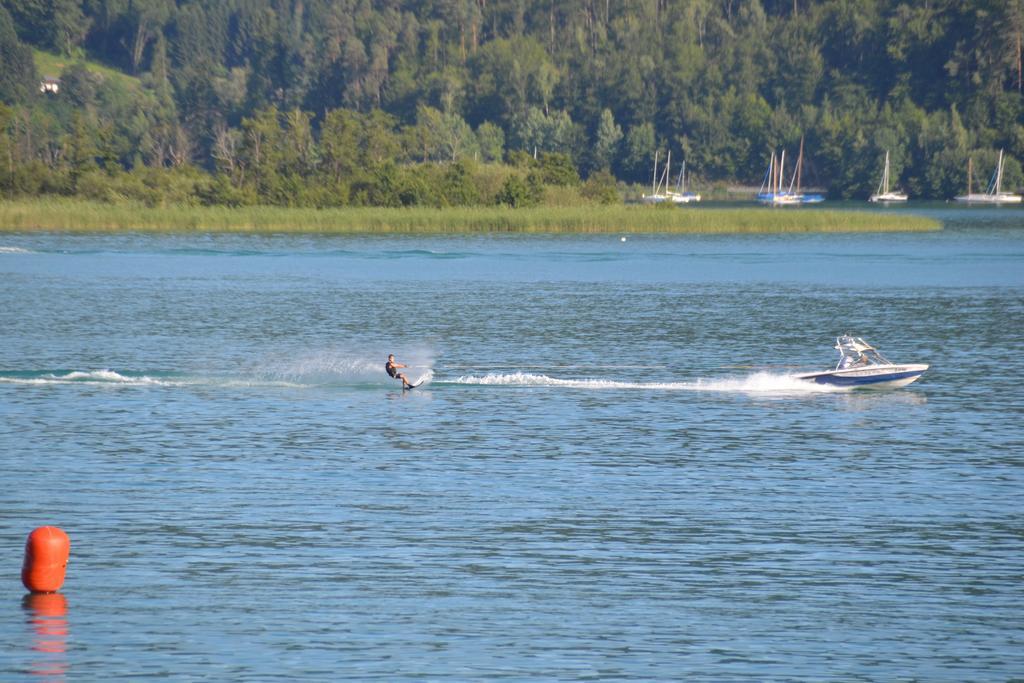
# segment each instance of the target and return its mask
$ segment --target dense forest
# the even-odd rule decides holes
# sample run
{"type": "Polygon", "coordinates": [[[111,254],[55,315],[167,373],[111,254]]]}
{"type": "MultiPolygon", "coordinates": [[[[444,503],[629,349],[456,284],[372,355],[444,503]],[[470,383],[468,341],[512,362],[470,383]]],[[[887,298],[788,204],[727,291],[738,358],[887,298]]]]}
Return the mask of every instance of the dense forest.
{"type": "Polygon", "coordinates": [[[968,158],[974,159],[975,184],[984,184],[1002,147],[1008,156],[1003,188],[1020,187],[1024,140],[1021,38],[1024,27],[1024,0],[490,0],[0,0],[0,191],[6,197],[61,193],[105,200],[284,206],[534,204],[543,201],[617,201],[616,184],[649,182],[655,151],[683,160],[703,188],[760,184],[771,150],[805,148],[804,183],[826,188],[832,198],[863,198],[875,189],[887,149],[898,184],[916,198],[946,199],[966,189],[968,158]],[[47,77],[60,79],[55,92],[41,91],[47,77]],[[45,73],[44,64],[61,63],[59,73],[45,73]]]}

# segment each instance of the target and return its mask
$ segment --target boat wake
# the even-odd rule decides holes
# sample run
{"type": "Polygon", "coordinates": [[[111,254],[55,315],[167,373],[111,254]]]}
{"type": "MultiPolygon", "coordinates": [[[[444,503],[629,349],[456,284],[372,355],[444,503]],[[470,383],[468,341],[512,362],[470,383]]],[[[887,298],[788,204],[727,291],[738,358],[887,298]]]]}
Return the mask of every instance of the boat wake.
{"type": "Polygon", "coordinates": [[[0,384],[40,386],[53,385],[77,385],[119,387],[281,387],[300,388],[311,385],[293,382],[254,377],[234,376],[194,376],[170,372],[132,372],[104,369],[83,371],[0,371],[0,384]]]}
{"type": "MultiPolygon", "coordinates": [[[[306,358],[297,358],[282,364],[266,363],[237,374],[223,375],[191,375],[175,372],[135,372],[104,369],[96,370],[0,371],[0,384],[27,385],[87,385],[117,387],[197,387],[242,388],[251,387],[307,389],[321,387],[375,388],[396,386],[396,382],[385,375],[381,364],[374,359],[334,356],[318,356],[306,358]]],[[[407,374],[412,383],[433,382],[441,386],[469,385],[511,387],[540,387],[581,390],[630,390],[708,392],[766,394],[802,394],[835,392],[843,388],[800,380],[789,374],[758,372],[743,376],[675,382],[642,382],[599,378],[565,379],[542,374],[519,372],[467,375],[435,381],[434,371],[426,367],[413,367],[407,374]]]]}
{"type": "Polygon", "coordinates": [[[82,384],[103,385],[140,386],[178,386],[191,383],[180,379],[159,378],[144,374],[121,373],[107,369],[102,370],[78,371],[5,372],[0,375],[0,383],[10,384],[41,385],[82,384]]]}
{"type": "MultiPolygon", "coordinates": [[[[385,357],[378,351],[364,351],[360,352],[329,350],[304,352],[283,357],[264,358],[247,370],[248,375],[263,381],[294,383],[303,386],[393,385],[395,381],[387,376],[384,369],[385,357]]],[[[414,383],[433,380],[433,354],[427,350],[404,352],[398,360],[409,366],[401,371],[414,383]]]]}
{"type": "MultiPolygon", "coordinates": [[[[116,387],[144,387],[285,388],[306,389],[324,387],[378,388],[400,386],[397,382],[386,375],[380,353],[350,353],[334,351],[317,351],[265,357],[233,369],[216,368],[211,370],[173,371],[86,369],[0,370],[0,385],[82,385],[116,387]]],[[[401,359],[411,367],[403,371],[413,383],[428,382],[433,379],[430,354],[424,353],[410,353],[401,359]]]]}
{"type": "Polygon", "coordinates": [[[687,382],[637,382],[594,378],[582,379],[560,379],[538,374],[516,372],[503,374],[495,373],[478,376],[462,376],[448,382],[453,384],[476,385],[494,385],[514,387],[556,387],[576,389],[648,390],[688,391],[791,394],[824,393],[836,391],[835,387],[819,385],[797,379],[793,375],[764,372],[759,372],[744,376],[715,379],[699,379],[687,382]]]}

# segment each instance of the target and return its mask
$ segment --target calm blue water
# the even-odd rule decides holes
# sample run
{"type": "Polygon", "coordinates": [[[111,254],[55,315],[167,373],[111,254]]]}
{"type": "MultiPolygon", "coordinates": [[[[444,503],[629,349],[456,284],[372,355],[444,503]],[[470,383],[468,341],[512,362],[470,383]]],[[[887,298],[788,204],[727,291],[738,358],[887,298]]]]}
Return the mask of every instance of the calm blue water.
{"type": "Polygon", "coordinates": [[[321,237],[0,235],[0,587],[0,680],[206,679],[215,680],[853,680],[1006,681],[1024,673],[1024,210],[934,210],[948,225],[940,233],[887,235],[483,237],[321,237]],[[890,392],[821,392],[789,375],[833,365],[832,338],[846,332],[864,336],[894,360],[933,365],[917,385],[890,392]],[[72,556],[61,604],[25,601],[19,574],[25,536],[44,523],[60,526],[72,537],[72,556]],[[382,370],[389,351],[430,382],[406,394],[382,370]]]}

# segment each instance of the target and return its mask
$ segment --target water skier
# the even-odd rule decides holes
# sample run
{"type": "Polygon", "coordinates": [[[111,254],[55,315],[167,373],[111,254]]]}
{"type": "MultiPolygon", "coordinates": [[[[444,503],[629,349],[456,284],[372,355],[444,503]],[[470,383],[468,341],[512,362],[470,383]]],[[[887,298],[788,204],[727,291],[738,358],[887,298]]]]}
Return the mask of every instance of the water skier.
{"type": "Polygon", "coordinates": [[[393,354],[389,354],[385,368],[388,375],[394,379],[400,379],[403,384],[403,389],[412,388],[413,385],[409,382],[405,375],[399,372],[398,369],[408,367],[407,365],[395,362],[395,358],[393,354]]]}

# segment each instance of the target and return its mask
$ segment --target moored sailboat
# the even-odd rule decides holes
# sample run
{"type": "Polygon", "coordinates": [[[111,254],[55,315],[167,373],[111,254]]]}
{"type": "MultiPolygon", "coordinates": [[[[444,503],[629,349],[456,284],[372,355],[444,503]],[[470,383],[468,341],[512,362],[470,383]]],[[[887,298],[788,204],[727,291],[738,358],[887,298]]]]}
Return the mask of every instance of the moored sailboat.
{"type": "Polygon", "coordinates": [[[641,198],[641,202],[647,204],[657,204],[665,202],[668,198],[664,192],[660,191],[663,180],[667,185],[667,178],[668,168],[670,161],[670,151],[668,157],[668,161],[663,172],[662,179],[658,175],[658,166],[659,150],[656,150],[654,160],[654,169],[652,177],[652,192],[650,195],[644,194],[641,198]]]}
{"type": "MultiPolygon", "coordinates": [[[[801,190],[801,178],[804,153],[804,139],[802,135],[801,139],[797,163],[794,173],[794,178],[796,186],[796,193],[799,203],[804,204],[819,203],[824,201],[824,196],[820,194],[810,193],[803,193],[801,190]]],[[[790,191],[793,187],[793,182],[791,181],[790,191]]]]}
{"type": "Polygon", "coordinates": [[[783,188],[782,183],[785,159],[785,149],[777,156],[773,150],[770,157],[770,163],[757,196],[758,202],[773,206],[794,205],[799,203],[799,199],[789,191],[783,188]]]}
{"type": "Polygon", "coordinates": [[[969,158],[968,165],[967,194],[955,197],[955,201],[967,203],[987,204],[1022,203],[1022,195],[1008,192],[1003,192],[1001,188],[1004,162],[1004,152],[1001,148],[996,169],[985,193],[972,193],[972,182],[973,159],[969,158]]]}
{"type": "Polygon", "coordinates": [[[783,188],[785,149],[780,153],[777,164],[774,150],[771,155],[770,164],[757,196],[757,200],[761,203],[776,206],[781,206],[807,204],[823,202],[824,198],[822,194],[806,194],[801,191],[801,180],[803,157],[803,138],[801,138],[800,149],[796,164],[788,188],[783,188]]]}
{"type": "Polygon", "coordinates": [[[890,190],[890,160],[889,151],[887,150],[885,156],[884,168],[882,177],[876,192],[869,197],[869,202],[879,202],[883,203],[892,202],[904,202],[908,200],[907,194],[894,190],[890,190]]]}
{"type": "Polygon", "coordinates": [[[654,170],[652,181],[652,193],[642,195],[641,202],[647,204],[654,204],[669,203],[678,205],[701,201],[700,194],[685,191],[685,159],[682,165],[681,170],[674,189],[669,189],[669,174],[671,166],[671,151],[668,152],[665,165],[659,177],[658,170],[658,151],[655,153],[654,170]]]}
{"type": "Polygon", "coordinates": [[[674,190],[667,190],[666,194],[669,200],[677,204],[685,204],[693,202],[699,202],[701,198],[700,194],[686,191],[686,179],[685,175],[686,165],[685,159],[682,163],[681,168],[676,185],[674,190]]]}

